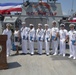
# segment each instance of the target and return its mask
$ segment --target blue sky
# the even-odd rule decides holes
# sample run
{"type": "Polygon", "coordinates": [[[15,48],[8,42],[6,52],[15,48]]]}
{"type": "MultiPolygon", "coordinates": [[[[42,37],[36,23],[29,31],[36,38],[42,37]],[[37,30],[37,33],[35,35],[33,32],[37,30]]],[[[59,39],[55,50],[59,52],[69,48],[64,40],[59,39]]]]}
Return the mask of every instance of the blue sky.
{"type": "MultiPolygon", "coordinates": [[[[70,14],[71,12],[70,13],[72,6],[72,1],[74,2],[73,5],[73,9],[75,13],[76,11],[76,0],[58,0],[57,2],[60,2],[62,6],[62,10],[64,15],[70,14]]],[[[23,2],[23,0],[4,0],[0,0],[0,3],[13,2],[23,2]]],[[[36,0],[29,0],[32,1],[38,1],[36,0]]],[[[47,0],[43,0],[45,1],[47,0]]],[[[24,0],[25,1],[27,0],[24,0]]]]}

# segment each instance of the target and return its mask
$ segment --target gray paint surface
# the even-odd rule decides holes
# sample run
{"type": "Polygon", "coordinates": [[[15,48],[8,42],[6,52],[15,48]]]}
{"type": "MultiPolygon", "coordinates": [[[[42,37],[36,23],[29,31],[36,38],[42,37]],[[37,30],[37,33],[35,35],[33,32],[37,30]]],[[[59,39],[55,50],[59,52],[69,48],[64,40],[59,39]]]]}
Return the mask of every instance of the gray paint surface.
{"type": "MultiPolygon", "coordinates": [[[[22,21],[26,21],[26,23],[27,25],[31,23],[33,23],[35,26],[39,21],[40,23],[40,19],[42,24],[45,24],[44,20],[43,22],[42,20],[43,18],[46,19],[46,23],[48,23],[50,26],[51,27],[53,26],[51,24],[53,20],[59,21],[58,20],[62,18],[58,16],[63,16],[61,5],[60,3],[55,3],[57,4],[52,3],[48,3],[50,6],[50,12],[55,13],[53,12],[57,12],[57,15],[55,16],[51,16],[47,15],[48,13],[49,15],[49,10],[44,6],[37,6],[39,4],[35,2],[33,3],[32,2],[29,6],[25,7],[23,5],[22,10],[22,14],[20,15],[27,15],[27,17],[23,16],[22,18],[21,16],[22,21]],[[47,16],[37,15],[37,16],[33,14],[34,15],[28,15],[25,13],[29,12],[29,13],[33,12],[37,12],[38,14],[38,10],[40,10],[44,12],[48,12],[47,13],[46,15],[47,16]],[[34,8],[32,5],[34,4],[34,5],[38,7],[34,8]],[[38,20],[38,21],[37,23],[34,19],[38,20]],[[28,21],[27,23],[26,19],[29,19],[28,21]],[[30,20],[31,17],[33,19],[31,20],[30,20]]],[[[57,26],[59,27],[58,23],[57,26]]],[[[37,28],[36,25],[35,27],[37,28]]]]}
{"type": "MultiPolygon", "coordinates": [[[[15,56],[13,55],[7,58],[8,63],[9,67],[9,69],[5,70],[0,70],[0,75],[76,75],[76,60],[70,59],[69,60],[68,56],[64,57],[56,55],[58,56],[54,56],[52,55],[46,56],[45,54],[41,55],[41,56],[36,54],[32,56],[31,57],[28,53],[28,55],[21,55],[15,56]]],[[[16,51],[12,52],[12,54],[16,53],[14,52],[16,51]]],[[[42,52],[45,53],[45,51],[42,52]]],[[[35,52],[37,52],[36,50],[35,52]]],[[[20,52],[21,54],[21,51],[20,52]]]]}

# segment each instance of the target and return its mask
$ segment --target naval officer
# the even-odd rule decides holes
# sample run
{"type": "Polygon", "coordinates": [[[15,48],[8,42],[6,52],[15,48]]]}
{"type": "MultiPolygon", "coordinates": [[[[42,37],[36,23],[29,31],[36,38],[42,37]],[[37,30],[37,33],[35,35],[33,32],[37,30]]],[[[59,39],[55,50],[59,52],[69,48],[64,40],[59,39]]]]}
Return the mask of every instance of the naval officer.
{"type": "Polygon", "coordinates": [[[45,48],[47,57],[49,54],[49,48],[50,42],[51,36],[50,38],[51,34],[50,36],[51,29],[50,29],[48,24],[43,25],[45,26],[44,35],[45,39],[44,37],[45,43],[45,48]]]}
{"type": "Polygon", "coordinates": [[[22,46],[22,55],[26,55],[27,53],[27,45],[28,35],[29,29],[30,28],[26,27],[26,23],[24,22],[22,22],[21,34],[22,46]]]}
{"type": "Polygon", "coordinates": [[[28,36],[29,40],[29,44],[30,54],[33,55],[34,53],[34,46],[35,34],[35,29],[33,24],[30,24],[30,27],[28,36]]]}
{"type": "Polygon", "coordinates": [[[65,24],[60,24],[60,29],[59,33],[60,39],[60,54],[58,55],[63,55],[64,58],[65,56],[65,52],[66,46],[66,42],[67,30],[65,28],[65,24]]]}
{"type": "Polygon", "coordinates": [[[51,29],[51,33],[52,39],[51,37],[52,41],[52,46],[53,52],[51,53],[55,53],[52,55],[57,55],[58,43],[58,36],[59,30],[57,26],[56,28],[57,22],[55,21],[53,21],[52,24],[53,27],[51,29]]]}
{"type": "Polygon", "coordinates": [[[9,23],[6,24],[6,28],[3,32],[3,35],[7,35],[7,40],[6,44],[7,52],[7,57],[10,56],[11,47],[12,47],[11,43],[11,39],[12,33],[10,28],[11,24],[9,23]]]}
{"type": "Polygon", "coordinates": [[[38,47],[38,52],[41,56],[42,52],[42,49],[44,36],[44,30],[42,28],[42,24],[40,22],[38,25],[38,29],[36,31],[36,35],[38,47]]]}
{"type": "Polygon", "coordinates": [[[68,35],[69,39],[69,42],[70,54],[69,58],[72,58],[73,56],[73,59],[76,59],[75,55],[74,54],[74,53],[76,49],[74,49],[74,45],[76,38],[76,32],[74,28],[75,26],[75,24],[71,24],[69,25],[70,29],[70,30],[67,35],[68,35]]]}
{"type": "Polygon", "coordinates": [[[76,59],[76,34],[75,32],[75,37],[74,48],[73,55],[73,59],[76,59]]]}

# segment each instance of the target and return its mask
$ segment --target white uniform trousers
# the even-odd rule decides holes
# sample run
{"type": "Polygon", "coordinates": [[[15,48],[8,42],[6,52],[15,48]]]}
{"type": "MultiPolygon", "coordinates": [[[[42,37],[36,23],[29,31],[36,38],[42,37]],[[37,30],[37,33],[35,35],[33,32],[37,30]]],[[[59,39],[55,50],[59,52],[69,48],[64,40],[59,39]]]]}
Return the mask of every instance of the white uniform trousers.
{"type": "Polygon", "coordinates": [[[53,39],[52,41],[52,47],[53,53],[57,54],[58,46],[58,40],[54,41],[53,39]]]}
{"type": "Polygon", "coordinates": [[[49,43],[51,42],[45,41],[45,46],[46,54],[49,55],[49,43]]]}
{"type": "Polygon", "coordinates": [[[73,55],[74,46],[71,41],[69,43],[70,55],[70,56],[74,56],[73,55]]]}
{"type": "Polygon", "coordinates": [[[11,44],[11,40],[9,40],[11,39],[7,40],[6,44],[7,52],[7,56],[11,55],[10,54],[11,49],[12,45],[11,44]]]}
{"type": "Polygon", "coordinates": [[[29,43],[30,54],[34,54],[34,42],[30,40],[29,43]]]}
{"type": "Polygon", "coordinates": [[[74,57],[76,58],[76,45],[74,45],[73,56],[74,57]]]}
{"type": "Polygon", "coordinates": [[[66,45],[65,40],[66,39],[60,39],[60,54],[65,54],[66,45]]]}
{"type": "Polygon", "coordinates": [[[27,40],[23,40],[22,38],[22,53],[28,54],[27,53],[27,40]]]}
{"type": "Polygon", "coordinates": [[[38,53],[41,54],[42,54],[42,48],[43,42],[42,41],[38,41],[38,53]]]}

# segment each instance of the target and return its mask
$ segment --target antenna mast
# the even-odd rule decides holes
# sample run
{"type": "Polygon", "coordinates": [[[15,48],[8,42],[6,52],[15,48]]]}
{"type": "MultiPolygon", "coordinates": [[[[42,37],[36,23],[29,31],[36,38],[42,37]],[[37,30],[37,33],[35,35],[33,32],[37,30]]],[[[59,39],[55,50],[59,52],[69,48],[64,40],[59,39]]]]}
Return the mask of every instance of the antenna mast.
{"type": "Polygon", "coordinates": [[[74,4],[74,0],[72,0],[72,5],[71,14],[72,16],[74,11],[73,8],[74,4]]]}

